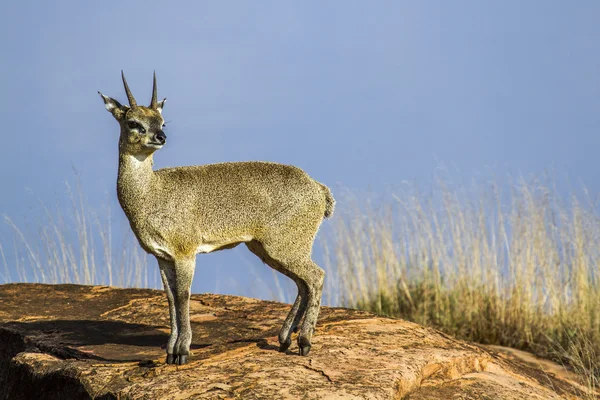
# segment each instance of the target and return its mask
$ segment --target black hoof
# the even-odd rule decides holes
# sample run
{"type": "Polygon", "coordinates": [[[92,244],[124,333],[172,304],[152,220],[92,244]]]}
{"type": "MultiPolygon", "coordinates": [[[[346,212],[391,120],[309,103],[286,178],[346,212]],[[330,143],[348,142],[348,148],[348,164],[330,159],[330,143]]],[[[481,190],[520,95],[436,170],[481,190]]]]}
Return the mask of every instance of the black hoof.
{"type": "Polygon", "coordinates": [[[299,329],[298,326],[295,326],[293,329],[293,333],[297,333],[299,329]]]}
{"type": "Polygon", "coordinates": [[[306,356],[309,354],[311,347],[310,341],[307,339],[303,337],[298,337],[299,352],[301,356],[306,356]]]}
{"type": "Polygon", "coordinates": [[[176,360],[176,356],[172,354],[168,354],[167,356],[166,363],[169,364],[174,364],[176,360]]]}
{"type": "Polygon", "coordinates": [[[187,355],[181,355],[178,357],[177,364],[179,365],[183,365],[187,363],[187,355]]]}
{"type": "Polygon", "coordinates": [[[311,345],[307,345],[299,348],[299,352],[301,356],[307,356],[309,354],[311,347],[311,345]]]}
{"type": "Polygon", "coordinates": [[[290,347],[291,343],[291,339],[289,337],[284,343],[280,343],[279,352],[285,352],[290,347]]]}

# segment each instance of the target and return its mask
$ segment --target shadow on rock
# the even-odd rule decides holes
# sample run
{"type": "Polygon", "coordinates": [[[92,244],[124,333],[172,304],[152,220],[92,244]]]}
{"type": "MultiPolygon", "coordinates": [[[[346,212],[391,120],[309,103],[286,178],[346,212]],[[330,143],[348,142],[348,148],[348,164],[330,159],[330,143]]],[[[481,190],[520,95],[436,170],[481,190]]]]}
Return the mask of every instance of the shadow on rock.
{"type": "Polygon", "coordinates": [[[168,334],[159,330],[160,327],[140,324],[132,324],[119,321],[65,320],[46,320],[30,322],[9,322],[1,325],[0,327],[17,333],[42,351],[51,353],[62,358],[93,359],[105,361],[140,361],[160,355],[164,352],[164,347],[168,339],[168,334]]]}

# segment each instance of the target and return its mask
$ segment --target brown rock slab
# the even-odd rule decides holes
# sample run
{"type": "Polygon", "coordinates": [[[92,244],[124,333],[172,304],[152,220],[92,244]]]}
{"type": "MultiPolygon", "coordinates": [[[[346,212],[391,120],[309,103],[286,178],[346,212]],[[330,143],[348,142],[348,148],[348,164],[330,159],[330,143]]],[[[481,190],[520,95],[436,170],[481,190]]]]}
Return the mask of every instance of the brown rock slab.
{"type": "Polygon", "coordinates": [[[386,318],[356,310],[323,307],[309,357],[300,357],[295,342],[286,353],[278,353],[277,333],[291,305],[232,296],[205,294],[192,296],[191,317],[194,336],[190,362],[183,366],[165,365],[165,346],[169,333],[167,301],[163,291],[74,285],[9,284],[0,286],[0,399],[359,399],[543,399],[582,398],[581,391],[567,380],[468,343],[454,339],[435,330],[397,319],[386,318]]]}

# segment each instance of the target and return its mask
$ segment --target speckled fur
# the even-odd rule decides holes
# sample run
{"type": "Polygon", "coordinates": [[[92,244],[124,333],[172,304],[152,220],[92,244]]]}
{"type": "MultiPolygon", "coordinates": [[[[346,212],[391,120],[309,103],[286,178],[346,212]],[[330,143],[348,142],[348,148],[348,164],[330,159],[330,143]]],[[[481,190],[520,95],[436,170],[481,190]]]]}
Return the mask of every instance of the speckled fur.
{"type": "Polygon", "coordinates": [[[169,168],[153,171],[153,152],[162,147],[156,144],[164,123],[162,112],[165,100],[158,102],[155,108],[122,105],[117,101],[101,94],[107,108],[121,125],[117,190],[119,201],[141,246],[157,258],[169,302],[172,330],[167,349],[169,363],[184,364],[187,359],[191,337],[189,318],[189,297],[197,253],[232,248],[244,241],[250,250],[270,266],[294,280],[298,287],[298,296],[280,331],[280,350],[285,351],[291,345],[291,335],[305,315],[298,338],[300,354],[307,355],[319,311],[324,273],[311,259],[313,241],[323,219],[332,215],[335,202],[328,187],[312,179],[298,167],[268,162],[241,162],[169,168]],[[134,130],[130,127],[133,122],[138,125],[134,130]]]}

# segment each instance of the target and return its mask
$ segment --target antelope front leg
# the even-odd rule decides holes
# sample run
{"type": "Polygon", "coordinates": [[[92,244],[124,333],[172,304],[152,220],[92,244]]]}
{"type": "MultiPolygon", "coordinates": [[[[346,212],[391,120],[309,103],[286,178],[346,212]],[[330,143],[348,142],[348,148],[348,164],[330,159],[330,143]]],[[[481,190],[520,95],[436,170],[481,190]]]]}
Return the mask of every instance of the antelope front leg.
{"type": "Polygon", "coordinates": [[[167,345],[167,358],[166,360],[167,364],[171,364],[175,363],[174,349],[178,334],[175,301],[174,297],[175,281],[175,267],[174,263],[157,257],[157,259],[164,288],[167,296],[169,307],[171,331],[167,345]]]}
{"type": "Polygon", "coordinates": [[[173,352],[175,364],[182,365],[186,363],[189,355],[192,333],[189,314],[189,305],[191,289],[195,266],[195,256],[175,261],[175,284],[172,288],[175,302],[175,312],[178,335],[175,343],[173,352]]]}

